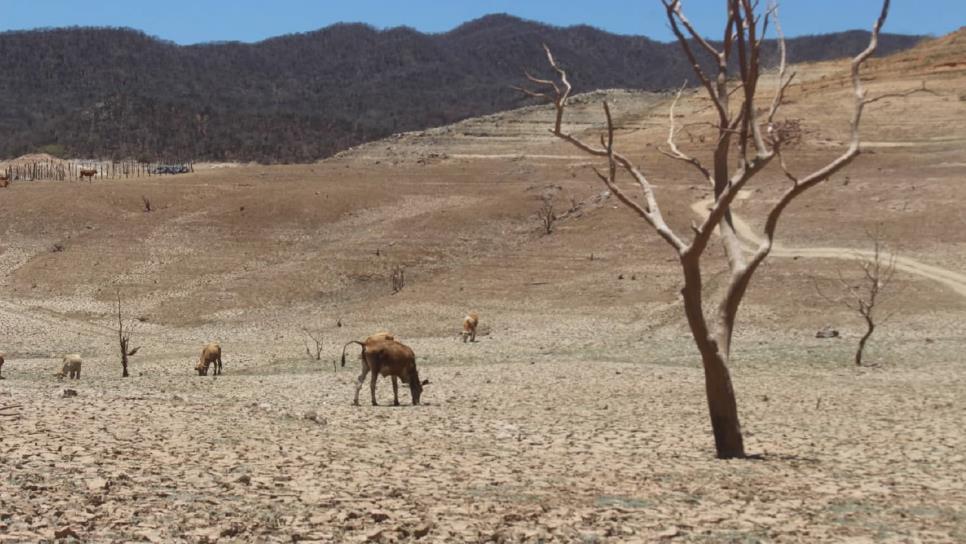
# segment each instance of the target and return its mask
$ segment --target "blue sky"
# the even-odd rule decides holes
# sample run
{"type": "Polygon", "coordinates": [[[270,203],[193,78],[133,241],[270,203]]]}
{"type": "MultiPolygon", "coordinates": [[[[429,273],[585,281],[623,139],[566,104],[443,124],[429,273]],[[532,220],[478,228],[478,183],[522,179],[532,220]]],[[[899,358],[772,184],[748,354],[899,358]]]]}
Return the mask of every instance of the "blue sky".
{"type": "MultiPolygon", "coordinates": [[[[162,0],[0,0],[0,30],[69,26],[120,26],[136,28],[158,37],[183,44],[228,40],[251,42],[282,34],[309,31],[337,22],[364,22],[380,28],[404,25],[428,32],[442,32],[485,14],[502,12],[557,25],[589,24],[615,33],[643,35],[662,41],[671,40],[659,0],[162,0]]],[[[781,5],[782,23],[787,35],[792,36],[870,27],[879,6],[879,0],[785,0],[781,5]]],[[[966,24],[966,0],[895,0],[886,28],[888,32],[942,35],[966,24]]],[[[723,0],[684,0],[686,14],[703,30],[715,38],[718,34],[723,0]]]]}

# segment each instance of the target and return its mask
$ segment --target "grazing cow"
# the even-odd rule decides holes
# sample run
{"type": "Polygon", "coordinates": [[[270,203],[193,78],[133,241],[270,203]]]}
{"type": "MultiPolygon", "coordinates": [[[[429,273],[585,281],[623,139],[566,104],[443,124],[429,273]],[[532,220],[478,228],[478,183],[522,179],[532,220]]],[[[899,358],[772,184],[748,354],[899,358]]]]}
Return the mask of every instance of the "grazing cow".
{"type": "Polygon", "coordinates": [[[372,343],[380,341],[391,340],[396,340],[394,334],[386,331],[381,331],[368,336],[362,343],[372,343]]]}
{"type": "Polygon", "coordinates": [[[4,379],[2,375],[2,367],[5,361],[4,359],[5,355],[3,352],[0,352],[0,379],[4,379]]]}
{"type": "Polygon", "coordinates": [[[376,398],[376,384],[378,376],[391,376],[394,396],[394,405],[399,406],[398,391],[398,379],[409,385],[411,393],[413,406],[419,404],[423,386],[429,384],[428,380],[420,381],[415,362],[415,354],[409,347],[397,341],[390,339],[379,339],[371,340],[371,337],[362,342],[352,340],[344,345],[341,363],[345,367],[345,351],[348,345],[355,343],[361,346],[362,373],[357,380],[353,405],[359,405],[359,394],[367,374],[372,371],[370,387],[371,391],[371,401],[373,406],[378,405],[376,398]]]}
{"type": "Polygon", "coordinates": [[[476,333],[479,321],[479,316],[477,312],[472,311],[463,318],[463,331],[460,333],[464,343],[468,341],[475,342],[476,333]]]}
{"type": "Polygon", "coordinates": [[[90,178],[90,180],[94,180],[93,179],[97,173],[97,169],[92,167],[90,168],[80,168],[78,172],[81,180],[86,177],[90,178]]]}
{"type": "Polygon", "coordinates": [[[10,181],[10,174],[8,173],[0,173],[0,188],[5,188],[9,185],[10,181]]]}
{"type": "Polygon", "coordinates": [[[65,355],[63,359],[63,366],[60,372],[54,375],[60,378],[68,377],[71,379],[80,379],[82,360],[80,355],[76,353],[65,355]]]}
{"type": "Polygon", "coordinates": [[[220,375],[222,372],[221,348],[219,344],[215,343],[209,343],[204,347],[199,360],[195,368],[200,377],[207,375],[209,365],[213,365],[213,375],[220,375]]]}

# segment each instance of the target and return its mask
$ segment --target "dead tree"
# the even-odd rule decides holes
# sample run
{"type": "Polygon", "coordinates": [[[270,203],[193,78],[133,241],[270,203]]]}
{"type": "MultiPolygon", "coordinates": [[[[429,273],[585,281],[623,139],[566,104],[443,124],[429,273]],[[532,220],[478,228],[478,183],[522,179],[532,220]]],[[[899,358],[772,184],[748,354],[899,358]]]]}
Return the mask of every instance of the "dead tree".
{"type": "Polygon", "coordinates": [[[864,349],[877,324],[889,318],[890,314],[881,319],[877,317],[876,310],[883,294],[890,286],[896,271],[896,255],[894,251],[888,251],[879,229],[867,233],[873,245],[872,254],[865,257],[858,256],[856,260],[862,272],[862,276],[857,284],[847,281],[844,277],[841,269],[837,270],[837,282],[845,296],[841,300],[828,296],[820,290],[817,283],[814,284],[818,294],[830,302],[842,304],[862,317],[866,324],[866,331],[859,341],[854,359],[856,365],[861,367],[864,349]]]}
{"type": "Polygon", "coordinates": [[[701,224],[692,223],[690,240],[675,232],[664,220],[653,185],[640,167],[615,148],[614,126],[607,101],[603,105],[607,128],[597,145],[565,131],[563,119],[571,89],[566,72],[556,61],[546,45],[546,58],[556,74],[555,79],[543,79],[525,74],[535,88],[519,89],[531,96],[552,100],[556,113],[552,134],[588,154],[608,160],[606,171],[597,170],[598,177],[618,199],[651,226],[676,252],[683,274],[682,294],[685,314],[703,365],[707,401],[718,458],[742,458],[745,452],[729,367],[733,331],[738,310],[752,277],[771,250],[779,218],[791,201],[848,165],[859,153],[859,125],[865,105],[877,99],[867,98],[859,74],[860,68],[876,49],[879,33],[887,15],[890,0],[884,0],[867,47],[852,60],[850,73],[854,98],[849,145],[829,163],[805,175],[792,175],[782,157],[783,131],[774,129],[785,91],[795,75],[786,75],[785,42],[776,23],[781,58],[775,93],[764,105],[757,99],[763,39],[769,21],[777,21],[775,6],[760,11],[755,0],[727,0],[727,17],[720,46],[703,38],[684,15],[680,0],[662,0],[671,27],[714,111],[716,138],[711,138],[711,166],[677,148],[674,109],[684,90],[679,91],[670,106],[670,128],[663,154],[688,165],[713,189],[713,202],[701,224]],[[773,161],[778,163],[790,184],[765,217],[762,242],[746,256],[731,218],[731,205],[741,189],[773,161]],[[701,258],[717,229],[730,271],[725,292],[713,312],[705,313],[701,258]],[[630,177],[642,195],[639,199],[618,182],[618,171],[630,177]],[[713,70],[709,73],[697,59],[700,53],[713,59],[713,70]],[[737,64],[737,74],[729,74],[729,67],[737,64]]]}
{"type": "Polygon", "coordinates": [[[135,327],[134,322],[124,323],[122,312],[122,304],[119,290],[117,293],[117,326],[122,368],[122,377],[128,377],[128,358],[135,355],[141,346],[129,349],[131,335],[135,327]]]}
{"type": "Polygon", "coordinates": [[[308,357],[317,361],[321,360],[321,352],[322,350],[324,337],[320,331],[316,332],[311,331],[307,328],[303,328],[303,332],[311,339],[314,344],[314,354],[307,340],[305,343],[305,348],[308,357]]]}
{"type": "Polygon", "coordinates": [[[400,266],[396,266],[393,270],[391,276],[391,285],[393,294],[400,292],[405,286],[405,272],[404,268],[400,266]]]}
{"type": "Polygon", "coordinates": [[[543,203],[537,214],[543,229],[546,235],[550,235],[553,231],[558,218],[554,211],[553,200],[553,196],[543,197],[543,203]]]}

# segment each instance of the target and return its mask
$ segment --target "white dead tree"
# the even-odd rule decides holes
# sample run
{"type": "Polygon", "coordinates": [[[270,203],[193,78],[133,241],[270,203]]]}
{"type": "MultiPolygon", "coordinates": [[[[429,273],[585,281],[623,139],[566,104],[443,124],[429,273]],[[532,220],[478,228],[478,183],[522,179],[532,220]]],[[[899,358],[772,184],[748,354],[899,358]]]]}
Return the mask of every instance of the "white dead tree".
{"type": "Polygon", "coordinates": [[[848,165],[861,152],[859,127],[864,107],[875,99],[867,98],[859,74],[860,68],[876,49],[879,33],[887,15],[890,0],[885,0],[872,31],[869,45],[851,61],[851,78],[854,95],[848,147],[826,165],[805,175],[792,174],[781,154],[786,132],[775,119],[794,74],[786,75],[785,42],[777,28],[780,58],[776,91],[761,109],[757,98],[763,38],[770,20],[777,21],[775,5],[761,11],[756,0],[727,0],[727,18],[720,46],[703,38],[683,14],[681,0],[662,0],[670,26],[715,111],[717,139],[713,141],[711,166],[677,148],[674,108],[682,93],[678,93],[671,106],[669,134],[663,154],[689,165],[713,188],[714,200],[702,224],[692,224],[690,240],[676,233],[664,220],[655,190],[642,169],[615,148],[614,127],[608,103],[602,105],[608,128],[599,145],[564,131],[563,118],[571,88],[566,71],[557,63],[548,47],[544,46],[547,58],[557,77],[545,80],[526,74],[536,89],[521,89],[529,95],[552,100],[557,111],[552,133],[586,153],[607,159],[608,170],[596,173],[615,196],[654,229],[676,251],[683,273],[682,293],[687,321],[702,359],[712,429],[718,458],[742,458],[745,451],[729,367],[733,331],[738,310],[752,277],[771,250],[779,218],[793,200],[848,165]],[[731,205],[742,188],[772,162],[777,162],[790,185],[766,215],[762,242],[746,255],[731,219],[731,205]],[[705,313],[701,259],[717,227],[730,271],[725,292],[713,311],[705,313]],[[628,174],[640,192],[640,200],[618,182],[618,172],[628,174]],[[698,54],[711,56],[715,69],[709,74],[698,61],[698,54]],[[729,74],[729,66],[737,65],[737,74],[729,74]]]}

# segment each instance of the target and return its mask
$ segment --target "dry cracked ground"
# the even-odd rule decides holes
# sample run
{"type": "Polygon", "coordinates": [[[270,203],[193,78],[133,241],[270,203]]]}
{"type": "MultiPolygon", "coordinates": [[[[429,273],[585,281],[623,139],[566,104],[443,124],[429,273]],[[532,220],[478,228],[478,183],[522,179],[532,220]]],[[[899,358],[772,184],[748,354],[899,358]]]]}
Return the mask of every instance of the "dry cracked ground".
{"type": "MultiPolygon", "coordinates": [[[[953,542],[966,540],[966,371],[962,358],[966,343],[964,171],[966,167],[964,36],[960,32],[872,65],[868,76],[872,93],[927,86],[936,92],[880,101],[866,113],[867,152],[849,170],[798,201],[782,222],[781,249],[758,274],[740,315],[733,374],[750,460],[715,461],[698,361],[682,318],[677,265],[664,245],[594,183],[593,161],[545,135],[552,112],[538,106],[369,144],[315,165],[210,167],[185,176],[79,183],[16,183],[0,192],[0,349],[7,354],[0,394],[0,541],[180,542],[293,541],[541,542],[953,542]],[[864,369],[850,365],[862,321],[814,291],[858,276],[849,252],[869,248],[864,231],[876,225],[910,262],[882,310],[896,314],[875,333],[864,369]],[[351,406],[359,353],[350,349],[345,369],[337,365],[343,343],[388,328],[415,349],[426,385],[422,406],[393,405],[390,383],[379,383],[379,406],[351,406]],[[113,302],[118,291],[134,327],[132,377],[120,379],[113,302]],[[224,375],[199,377],[191,371],[202,345],[212,339],[225,347],[224,375]],[[534,213],[549,194],[562,212],[554,234],[542,235],[534,213]],[[459,322],[469,308],[481,311],[482,333],[475,344],[458,341],[459,322]],[[85,358],[80,381],[54,378],[62,354],[77,351],[85,358]],[[325,336],[320,361],[305,356],[305,328],[325,336]],[[406,287],[393,295],[388,278],[398,266],[406,271],[406,287]],[[819,340],[814,333],[829,325],[842,337],[819,340]],[[154,212],[142,212],[142,195],[152,200],[154,212]]],[[[599,102],[607,95],[620,124],[619,143],[644,158],[672,226],[685,232],[707,190],[689,172],[652,152],[663,141],[669,96],[617,91],[580,97],[567,126],[590,137],[600,132],[599,102]]],[[[849,101],[842,63],[802,66],[785,115],[806,129],[790,166],[800,170],[827,160],[844,138],[849,101]]],[[[782,173],[770,170],[735,208],[750,229],[760,228],[762,213],[783,188],[782,173]]],[[[708,260],[709,297],[723,284],[720,251],[708,260]]],[[[699,120],[708,106],[695,94],[680,104],[681,112],[699,120]]],[[[700,156],[701,128],[681,145],[700,156]]]]}

